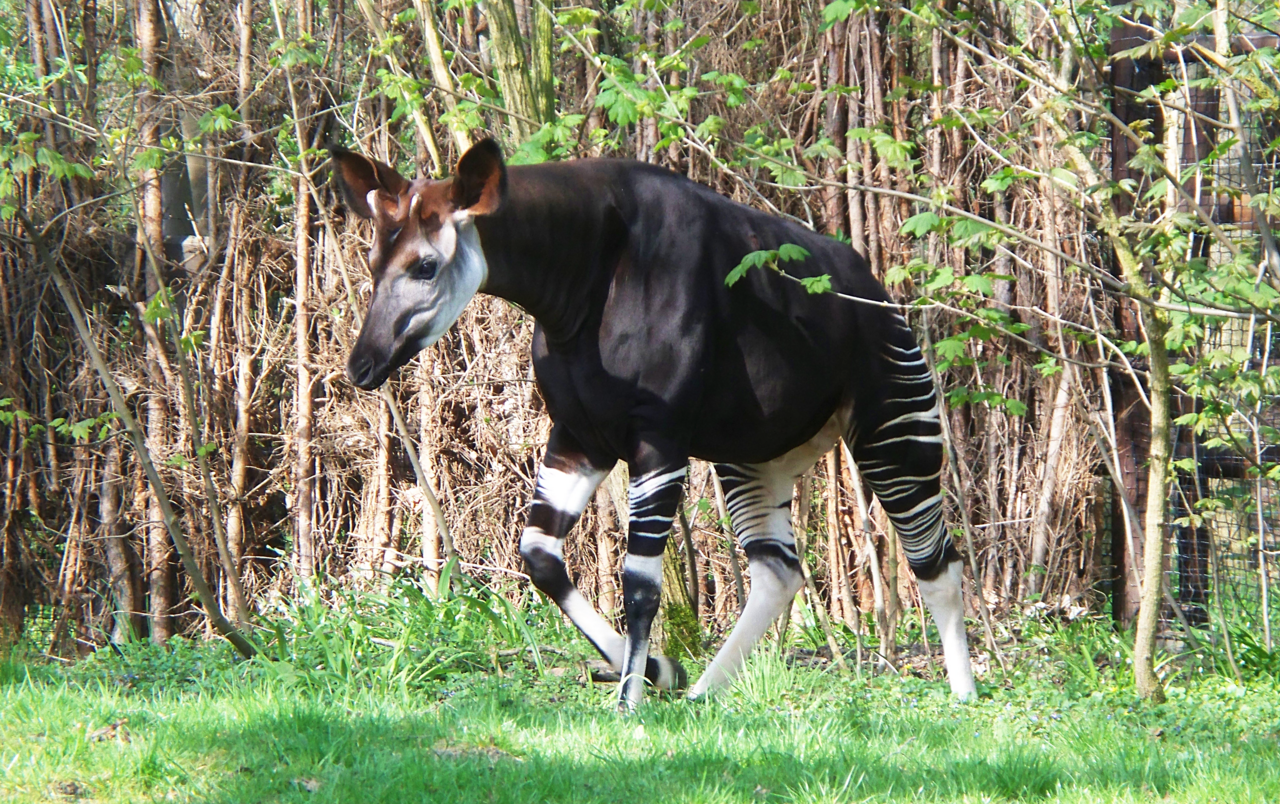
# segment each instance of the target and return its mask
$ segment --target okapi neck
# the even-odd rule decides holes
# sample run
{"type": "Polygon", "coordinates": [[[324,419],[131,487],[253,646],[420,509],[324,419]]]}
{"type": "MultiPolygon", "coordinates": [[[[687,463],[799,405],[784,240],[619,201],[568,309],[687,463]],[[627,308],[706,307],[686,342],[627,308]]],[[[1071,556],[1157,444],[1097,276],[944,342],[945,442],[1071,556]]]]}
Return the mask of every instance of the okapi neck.
{"type": "Polygon", "coordinates": [[[579,216],[572,205],[556,204],[555,193],[544,194],[535,203],[523,203],[526,193],[513,186],[513,191],[499,213],[475,219],[487,265],[487,277],[480,291],[510,301],[530,313],[542,327],[549,340],[557,342],[567,341],[576,335],[590,316],[593,279],[589,261],[583,260],[577,243],[590,239],[590,216],[579,216]]]}

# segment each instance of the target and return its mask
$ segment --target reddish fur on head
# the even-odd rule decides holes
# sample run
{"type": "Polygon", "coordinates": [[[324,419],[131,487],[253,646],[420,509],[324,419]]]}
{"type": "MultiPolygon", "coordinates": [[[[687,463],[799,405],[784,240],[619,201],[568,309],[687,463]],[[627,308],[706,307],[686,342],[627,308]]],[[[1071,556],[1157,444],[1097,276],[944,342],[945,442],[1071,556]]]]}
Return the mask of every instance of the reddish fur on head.
{"type": "Polygon", "coordinates": [[[485,139],[470,149],[460,158],[454,177],[441,181],[421,179],[411,182],[403,177],[391,166],[361,154],[334,146],[329,148],[335,167],[335,178],[346,206],[362,218],[377,220],[384,217],[389,225],[402,226],[408,217],[409,199],[413,196],[421,196],[417,211],[424,220],[435,214],[444,215],[462,211],[475,215],[491,214],[499,208],[505,195],[507,176],[500,148],[493,140],[485,139]],[[374,206],[370,206],[370,193],[374,193],[374,206]]]}
{"type": "Polygon", "coordinates": [[[381,384],[389,374],[442,335],[485,281],[487,269],[473,218],[498,211],[506,194],[506,172],[499,146],[487,139],[467,151],[458,162],[456,174],[447,180],[405,179],[390,166],[360,154],[337,147],[331,148],[335,180],[347,207],[361,217],[374,220],[374,234],[368,265],[375,285],[368,312],[349,361],[349,374],[358,386],[370,388],[381,384]]]}

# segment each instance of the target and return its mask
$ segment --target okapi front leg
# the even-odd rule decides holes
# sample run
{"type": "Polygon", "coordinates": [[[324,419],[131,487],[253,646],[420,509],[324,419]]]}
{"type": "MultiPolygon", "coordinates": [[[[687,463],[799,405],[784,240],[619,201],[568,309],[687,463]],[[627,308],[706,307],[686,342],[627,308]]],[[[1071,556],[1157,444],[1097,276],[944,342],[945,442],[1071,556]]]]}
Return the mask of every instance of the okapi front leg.
{"type": "Polygon", "coordinates": [[[790,604],[803,584],[791,523],[791,506],[795,476],[789,466],[773,465],[742,466],[718,464],[715,468],[723,483],[727,509],[749,562],[751,590],[738,622],[710,664],[689,693],[689,698],[697,698],[735,678],[757,642],[768,628],[790,604]]]}
{"type": "Polygon", "coordinates": [[[621,669],[625,641],[580,593],[569,579],[563,559],[563,540],[580,516],[590,498],[607,472],[588,461],[570,437],[558,427],[554,427],[548,443],[547,452],[537,478],[534,497],[520,543],[520,552],[531,580],[537,588],[553,600],[616,671],[621,669]]]}
{"type": "Polygon", "coordinates": [[[627,632],[619,696],[619,709],[633,709],[643,697],[645,679],[660,688],[672,689],[682,688],[688,680],[683,667],[670,657],[649,657],[649,643],[652,624],[660,606],[663,556],[668,535],[681,496],[687,465],[673,466],[669,464],[633,476],[629,488],[630,521],[626,556],[624,560],[622,583],[627,632]]]}

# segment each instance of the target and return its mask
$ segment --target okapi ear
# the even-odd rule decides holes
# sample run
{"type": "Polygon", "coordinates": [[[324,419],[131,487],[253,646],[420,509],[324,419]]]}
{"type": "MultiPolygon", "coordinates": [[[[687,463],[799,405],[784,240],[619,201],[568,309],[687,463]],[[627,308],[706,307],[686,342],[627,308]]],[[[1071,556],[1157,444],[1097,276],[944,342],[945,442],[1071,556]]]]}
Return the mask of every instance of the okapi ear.
{"type": "Polygon", "coordinates": [[[500,147],[491,139],[485,139],[470,148],[459,160],[456,173],[452,180],[451,201],[455,209],[475,215],[493,214],[500,206],[506,194],[507,174],[500,147]]]}
{"type": "Polygon", "coordinates": [[[408,189],[410,183],[393,168],[369,157],[335,146],[330,146],[329,150],[335,166],[334,174],[347,207],[363,218],[375,218],[375,211],[370,206],[369,194],[378,191],[389,195],[390,206],[393,210],[399,203],[395,200],[408,189]]]}

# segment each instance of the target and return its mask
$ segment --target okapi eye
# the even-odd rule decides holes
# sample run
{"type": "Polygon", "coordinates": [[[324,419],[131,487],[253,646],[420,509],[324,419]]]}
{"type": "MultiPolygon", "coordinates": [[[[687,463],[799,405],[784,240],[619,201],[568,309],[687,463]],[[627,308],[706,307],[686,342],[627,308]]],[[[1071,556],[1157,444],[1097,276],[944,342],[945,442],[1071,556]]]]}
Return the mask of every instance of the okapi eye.
{"type": "Polygon", "coordinates": [[[418,261],[413,267],[410,272],[411,276],[416,279],[427,281],[432,280],[436,275],[439,265],[438,260],[433,257],[425,257],[418,261]]]}

